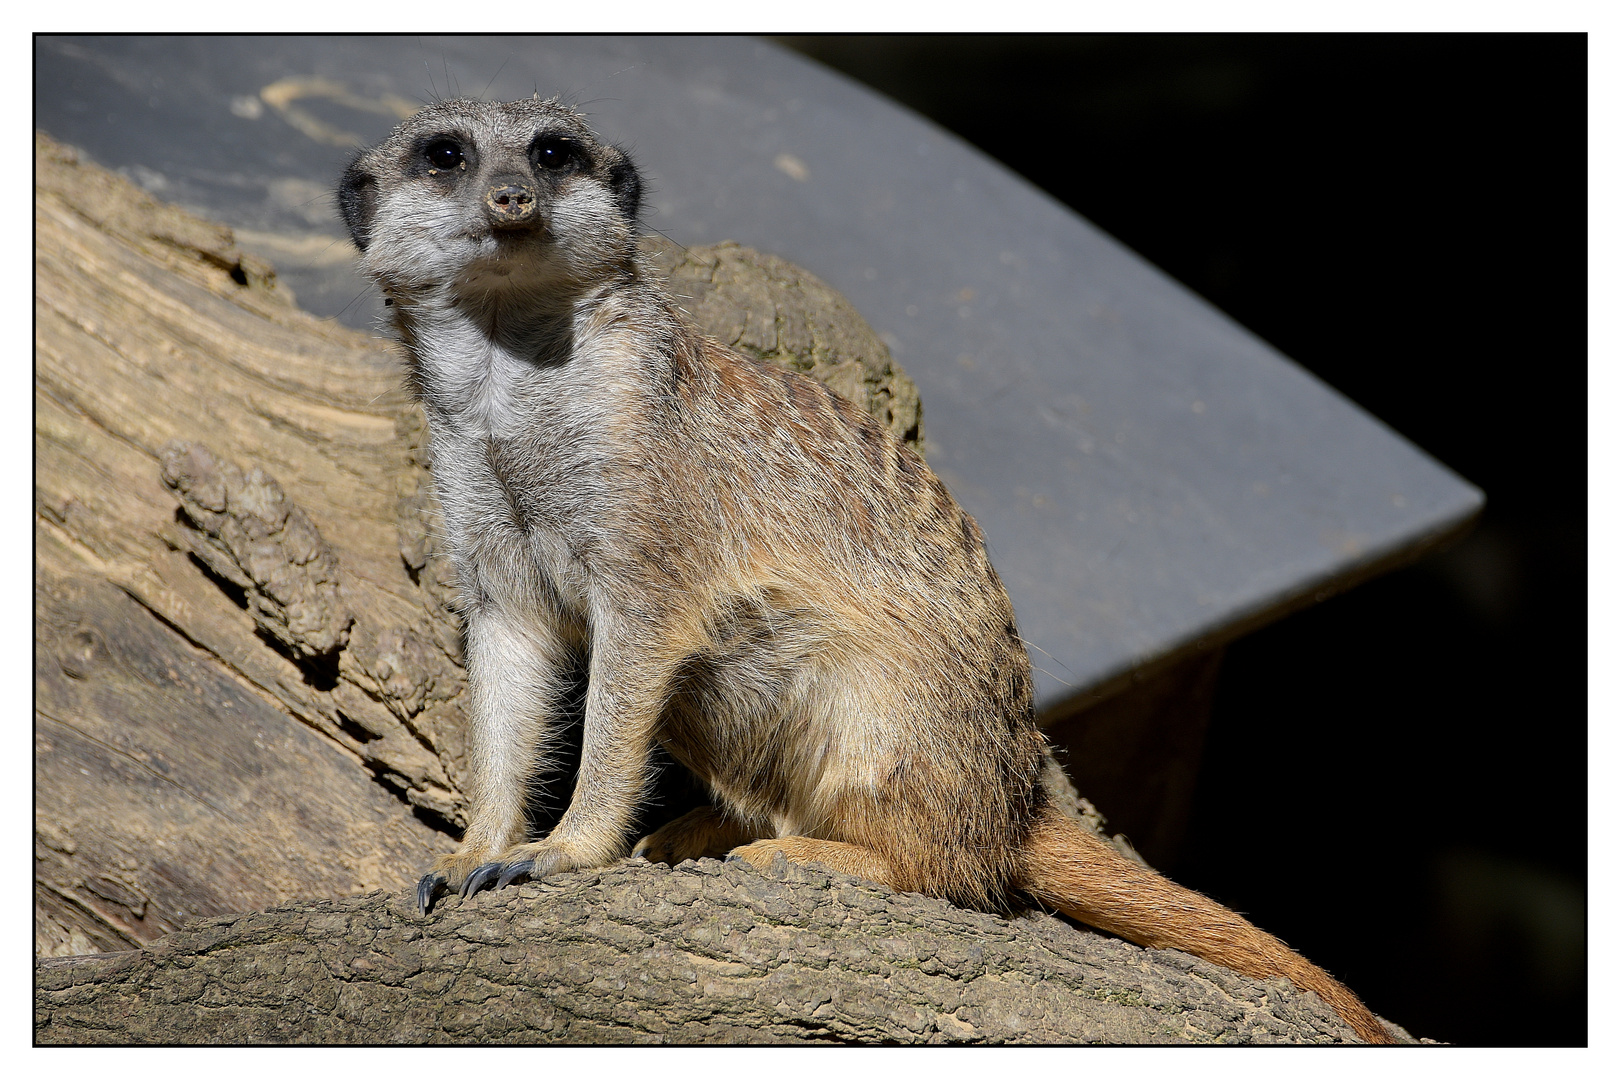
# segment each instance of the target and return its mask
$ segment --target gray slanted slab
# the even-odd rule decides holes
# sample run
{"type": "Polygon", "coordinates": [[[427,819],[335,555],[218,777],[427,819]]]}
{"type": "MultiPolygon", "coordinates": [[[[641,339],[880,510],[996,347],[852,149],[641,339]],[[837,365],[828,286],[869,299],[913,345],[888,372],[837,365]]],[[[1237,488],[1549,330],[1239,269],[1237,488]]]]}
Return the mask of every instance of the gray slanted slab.
{"type": "Polygon", "coordinates": [[[930,462],[984,528],[1039,668],[1038,698],[1049,717],[1098,699],[1140,673],[1220,642],[1422,551],[1463,527],[1480,509],[1482,494],[1250,334],[1031,185],[915,115],[781,48],[748,39],[81,38],[36,38],[37,124],[166,197],[222,218],[275,264],[308,309],[368,327],[376,307],[347,264],[346,245],[326,194],[355,142],[377,140],[402,114],[432,96],[460,93],[498,98],[559,93],[581,102],[604,137],[628,145],[650,180],[646,223],[684,245],[731,239],[796,261],[845,294],[883,336],[922,391],[930,462]]]}

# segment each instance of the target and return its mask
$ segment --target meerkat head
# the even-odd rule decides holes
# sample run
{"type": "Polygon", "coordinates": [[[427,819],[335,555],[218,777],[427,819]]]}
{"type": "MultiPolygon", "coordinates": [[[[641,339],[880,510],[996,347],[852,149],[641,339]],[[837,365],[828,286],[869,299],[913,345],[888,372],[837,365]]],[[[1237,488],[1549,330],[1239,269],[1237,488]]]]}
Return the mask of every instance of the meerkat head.
{"type": "Polygon", "coordinates": [[[459,100],[434,103],[401,124],[385,141],[356,155],[338,188],[338,207],[366,271],[390,297],[446,286],[462,299],[497,306],[559,298],[618,273],[633,259],[642,181],[627,154],[596,139],[580,113],[554,100],[486,103],[459,100]]]}

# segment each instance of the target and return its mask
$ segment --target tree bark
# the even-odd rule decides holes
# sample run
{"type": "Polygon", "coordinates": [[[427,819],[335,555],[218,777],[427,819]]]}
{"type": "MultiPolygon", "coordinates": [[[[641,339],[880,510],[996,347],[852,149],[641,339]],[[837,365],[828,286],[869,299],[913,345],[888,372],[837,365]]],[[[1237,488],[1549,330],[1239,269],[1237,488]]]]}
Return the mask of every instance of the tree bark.
{"type": "Polygon", "coordinates": [[[782,861],[763,874],[743,864],[704,860],[674,867],[631,862],[441,904],[423,919],[401,892],[310,902],[204,920],[142,951],[40,961],[36,983],[36,1040],[41,1043],[892,1043],[1338,1043],[1355,1037],[1320,999],[1277,979],[1262,984],[1178,952],[1141,949],[1041,914],[1009,920],[782,861]]]}

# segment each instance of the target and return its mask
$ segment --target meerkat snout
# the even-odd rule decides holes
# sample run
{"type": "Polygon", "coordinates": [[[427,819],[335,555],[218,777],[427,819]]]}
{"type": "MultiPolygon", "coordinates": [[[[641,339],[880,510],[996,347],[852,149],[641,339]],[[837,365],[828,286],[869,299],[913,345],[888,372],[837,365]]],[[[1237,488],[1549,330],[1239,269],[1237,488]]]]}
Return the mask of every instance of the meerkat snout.
{"type": "Polygon", "coordinates": [[[484,207],[486,216],[492,227],[499,229],[526,227],[537,223],[538,213],[537,195],[534,186],[517,177],[507,176],[493,179],[484,196],[484,207]]]}

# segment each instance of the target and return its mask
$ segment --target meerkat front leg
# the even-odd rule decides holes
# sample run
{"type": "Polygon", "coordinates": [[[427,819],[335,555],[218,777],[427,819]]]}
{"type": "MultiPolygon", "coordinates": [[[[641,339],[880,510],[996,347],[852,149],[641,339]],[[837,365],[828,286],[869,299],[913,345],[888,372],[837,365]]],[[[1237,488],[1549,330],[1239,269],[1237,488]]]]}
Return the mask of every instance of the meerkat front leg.
{"type": "Polygon", "coordinates": [[[545,766],[550,732],[549,719],[560,695],[566,691],[569,649],[551,620],[521,619],[493,605],[476,605],[466,615],[467,656],[470,704],[469,731],[469,824],[457,852],[439,857],[417,886],[418,909],[425,914],[437,896],[448,889],[462,888],[479,865],[527,839],[526,802],[533,775],[545,766]]]}
{"type": "Polygon", "coordinates": [[[493,882],[497,889],[517,880],[531,880],[574,869],[606,865],[625,855],[628,835],[643,786],[654,731],[667,688],[680,657],[655,637],[644,644],[599,629],[592,650],[585,714],[581,761],[572,802],[548,837],[540,841],[512,846],[470,874],[462,890],[466,896],[493,882]]]}

